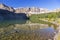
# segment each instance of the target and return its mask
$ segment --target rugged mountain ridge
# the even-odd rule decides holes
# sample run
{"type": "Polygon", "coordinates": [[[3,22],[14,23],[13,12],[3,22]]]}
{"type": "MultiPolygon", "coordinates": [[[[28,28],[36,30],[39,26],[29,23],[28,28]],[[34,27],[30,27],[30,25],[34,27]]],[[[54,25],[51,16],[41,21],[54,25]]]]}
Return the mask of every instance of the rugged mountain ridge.
{"type": "Polygon", "coordinates": [[[45,8],[33,7],[24,7],[26,8],[22,7],[14,9],[15,8],[7,6],[4,4],[0,3],[0,9],[6,10],[16,13],[29,13],[33,14],[40,13],[38,14],[44,13],[55,12],[59,12],[60,10],[60,8],[55,9],[53,10],[49,10],[45,8]]]}
{"type": "Polygon", "coordinates": [[[0,21],[5,20],[11,20],[9,19],[14,20],[20,19],[21,20],[26,20],[27,18],[26,14],[24,13],[15,13],[15,12],[14,8],[6,6],[7,5],[1,4],[0,5],[0,21]]]}
{"type": "Polygon", "coordinates": [[[35,12],[43,13],[48,12],[48,9],[44,8],[32,7],[28,8],[30,7],[23,8],[25,7],[19,8],[13,9],[15,8],[7,6],[4,4],[0,4],[0,9],[8,10],[9,11],[17,13],[26,13],[33,12],[37,13],[35,12]]]}
{"type": "Polygon", "coordinates": [[[29,12],[34,13],[38,13],[36,12],[40,13],[44,13],[48,12],[48,9],[44,8],[43,8],[31,7],[30,8],[28,7],[24,8],[19,8],[15,9],[15,13],[31,13],[29,12]]]}
{"type": "Polygon", "coordinates": [[[13,12],[15,11],[13,7],[6,6],[6,5],[1,3],[0,5],[0,9],[7,10],[13,12]]]}

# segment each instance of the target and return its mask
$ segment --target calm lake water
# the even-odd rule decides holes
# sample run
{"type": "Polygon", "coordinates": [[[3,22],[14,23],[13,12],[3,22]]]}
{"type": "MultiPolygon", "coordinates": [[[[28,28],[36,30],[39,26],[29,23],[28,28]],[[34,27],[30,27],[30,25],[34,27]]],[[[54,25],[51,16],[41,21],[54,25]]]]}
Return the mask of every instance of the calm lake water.
{"type": "MultiPolygon", "coordinates": [[[[3,34],[5,37],[8,37],[8,34],[10,36],[19,36],[21,38],[18,40],[25,40],[23,39],[28,40],[45,40],[52,39],[53,40],[53,38],[55,34],[54,32],[55,32],[54,28],[48,27],[45,28],[45,26],[42,30],[41,27],[43,26],[33,25],[25,25],[27,21],[28,20],[2,20],[4,21],[0,21],[0,34],[1,38],[0,36],[1,40],[3,40],[4,37],[2,37],[3,34]],[[37,26],[37,27],[36,28],[36,26],[37,26]],[[15,35],[15,33],[16,33],[16,34],[15,35]],[[13,34],[14,35],[12,35],[12,34],[13,34]],[[2,34],[2,35],[1,35],[1,34],[2,34]]],[[[14,38],[15,38],[16,37],[14,37],[14,38]]]]}

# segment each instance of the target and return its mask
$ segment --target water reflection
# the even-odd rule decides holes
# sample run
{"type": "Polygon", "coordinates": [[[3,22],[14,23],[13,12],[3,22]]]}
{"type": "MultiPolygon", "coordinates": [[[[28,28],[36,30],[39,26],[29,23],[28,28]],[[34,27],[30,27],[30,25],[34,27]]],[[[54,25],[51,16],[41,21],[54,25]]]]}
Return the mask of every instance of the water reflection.
{"type": "Polygon", "coordinates": [[[4,21],[0,21],[0,27],[9,27],[9,25],[21,24],[25,24],[27,20],[2,20],[4,21]]]}
{"type": "MultiPolygon", "coordinates": [[[[4,38],[7,37],[7,38],[11,36],[11,37],[14,37],[14,39],[16,39],[16,37],[17,37],[17,39],[20,38],[19,40],[48,40],[48,39],[52,39],[53,40],[54,35],[56,34],[54,32],[56,31],[52,28],[51,27],[45,28],[44,29],[41,29],[39,27],[42,27],[42,26],[39,26],[39,27],[37,26],[37,27],[33,25],[33,26],[30,25],[22,25],[22,24],[26,24],[26,22],[27,20],[5,20],[5,21],[2,21],[0,22],[0,36],[1,36],[0,38],[1,38],[1,40],[4,38]],[[4,35],[4,37],[2,37],[2,35],[4,35]],[[1,28],[4,28],[1,30],[1,28]],[[32,30],[33,28],[34,30],[32,30]],[[33,27],[34,26],[34,27],[33,27]],[[36,28],[35,27],[36,27],[36,28]],[[34,28],[35,28],[35,29],[34,28]],[[8,35],[9,35],[9,36],[8,35]],[[17,36],[18,36],[18,37],[17,36]]],[[[13,39],[13,38],[10,38],[10,39],[13,39]]]]}

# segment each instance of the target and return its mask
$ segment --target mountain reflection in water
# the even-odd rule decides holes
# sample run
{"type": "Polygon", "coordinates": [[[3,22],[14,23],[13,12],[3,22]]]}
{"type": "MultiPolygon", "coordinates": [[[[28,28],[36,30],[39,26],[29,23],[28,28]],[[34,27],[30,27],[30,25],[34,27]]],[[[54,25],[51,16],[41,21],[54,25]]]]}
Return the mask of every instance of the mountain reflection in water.
{"type": "MultiPolygon", "coordinates": [[[[2,33],[5,33],[3,35],[7,34],[7,35],[11,35],[12,32],[14,35],[17,35],[15,33],[18,33],[20,37],[22,34],[23,36],[28,37],[29,36],[29,38],[27,38],[27,40],[30,39],[32,40],[33,38],[30,38],[30,37],[34,37],[34,40],[38,39],[37,40],[44,40],[44,39],[47,40],[47,39],[53,39],[54,36],[55,34],[54,32],[56,31],[52,28],[50,27],[42,29],[30,30],[30,29],[29,30],[23,30],[21,29],[22,27],[21,27],[21,24],[25,24],[27,20],[5,20],[5,21],[2,21],[0,22],[0,28],[3,28],[3,32],[2,33]],[[10,27],[11,27],[11,25],[15,25],[16,26],[11,29],[10,27]],[[16,24],[19,24],[18,26],[20,26],[17,28],[16,24]],[[7,28],[5,29],[5,28],[7,28]],[[16,27],[16,28],[15,28],[16,27]],[[14,28],[15,28],[15,29],[14,28]],[[17,29],[16,29],[17,28],[17,29]],[[19,28],[20,28],[20,29],[19,28]],[[30,35],[30,36],[29,35],[30,35]],[[41,38],[42,38],[42,39],[41,38]]],[[[24,28],[26,28],[27,26],[24,25],[25,27],[24,28]]],[[[32,26],[29,26],[32,27],[32,26]]],[[[38,26],[37,26],[38,27],[38,26]]],[[[42,26],[41,26],[42,27],[42,26]]],[[[28,29],[28,28],[27,28],[28,29]]],[[[1,31],[1,30],[0,30],[1,31]]]]}

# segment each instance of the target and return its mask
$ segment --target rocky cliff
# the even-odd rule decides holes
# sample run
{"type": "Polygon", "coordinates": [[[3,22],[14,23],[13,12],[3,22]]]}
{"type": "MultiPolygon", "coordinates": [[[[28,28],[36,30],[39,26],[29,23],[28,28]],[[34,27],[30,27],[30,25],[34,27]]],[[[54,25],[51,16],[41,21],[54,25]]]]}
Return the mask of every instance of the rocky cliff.
{"type": "Polygon", "coordinates": [[[17,13],[24,12],[24,13],[31,12],[40,12],[40,9],[39,8],[31,7],[32,8],[26,7],[28,8],[19,8],[15,9],[16,14],[17,13]]]}
{"type": "Polygon", "coordinates": [[[31,7],[30,8],[28,7],[24,8],[19,8],[15,9],[15,13],[32,13],[30,14],[35,13],[44,13],[48,12],[48,9],[44,8],[43,8],[31,7]]]}
{"type": "Polygon", "coordinates": [[[15,11],[13,7],[6,6],[6,5],[1,3],[0,5],[0,9],[7,10],[13,12],[15,11]]]}
{"type": "Polygon", "coordinates": [[[6,6],[6,5],[1,3],[0,5],[0,9],[8,10],[9,11],[17,13],[30,13],[35,12],[36,14],[36,12],[40,13],[44,13],[48,12],[48,9],[44,8],[32,7],[28,8],[30,7],[24,7],[26,8],[23,7],[14,9],[13,7],[6,6]]]}
{"type": "Polygon", "coordinates": [[[0,20],[11,20],[9,19],[13,20],[11,19],[15,20],[13,19],[18,19],[22,20],[23,18],[23,20],[26,19],[27,19],[27,17],[25,13],[22,13],[18,12],[20,13],[15,13],[15,12],[14,8],[6,6],[7,5],[1,4],[0,5],[0,20]]]}

